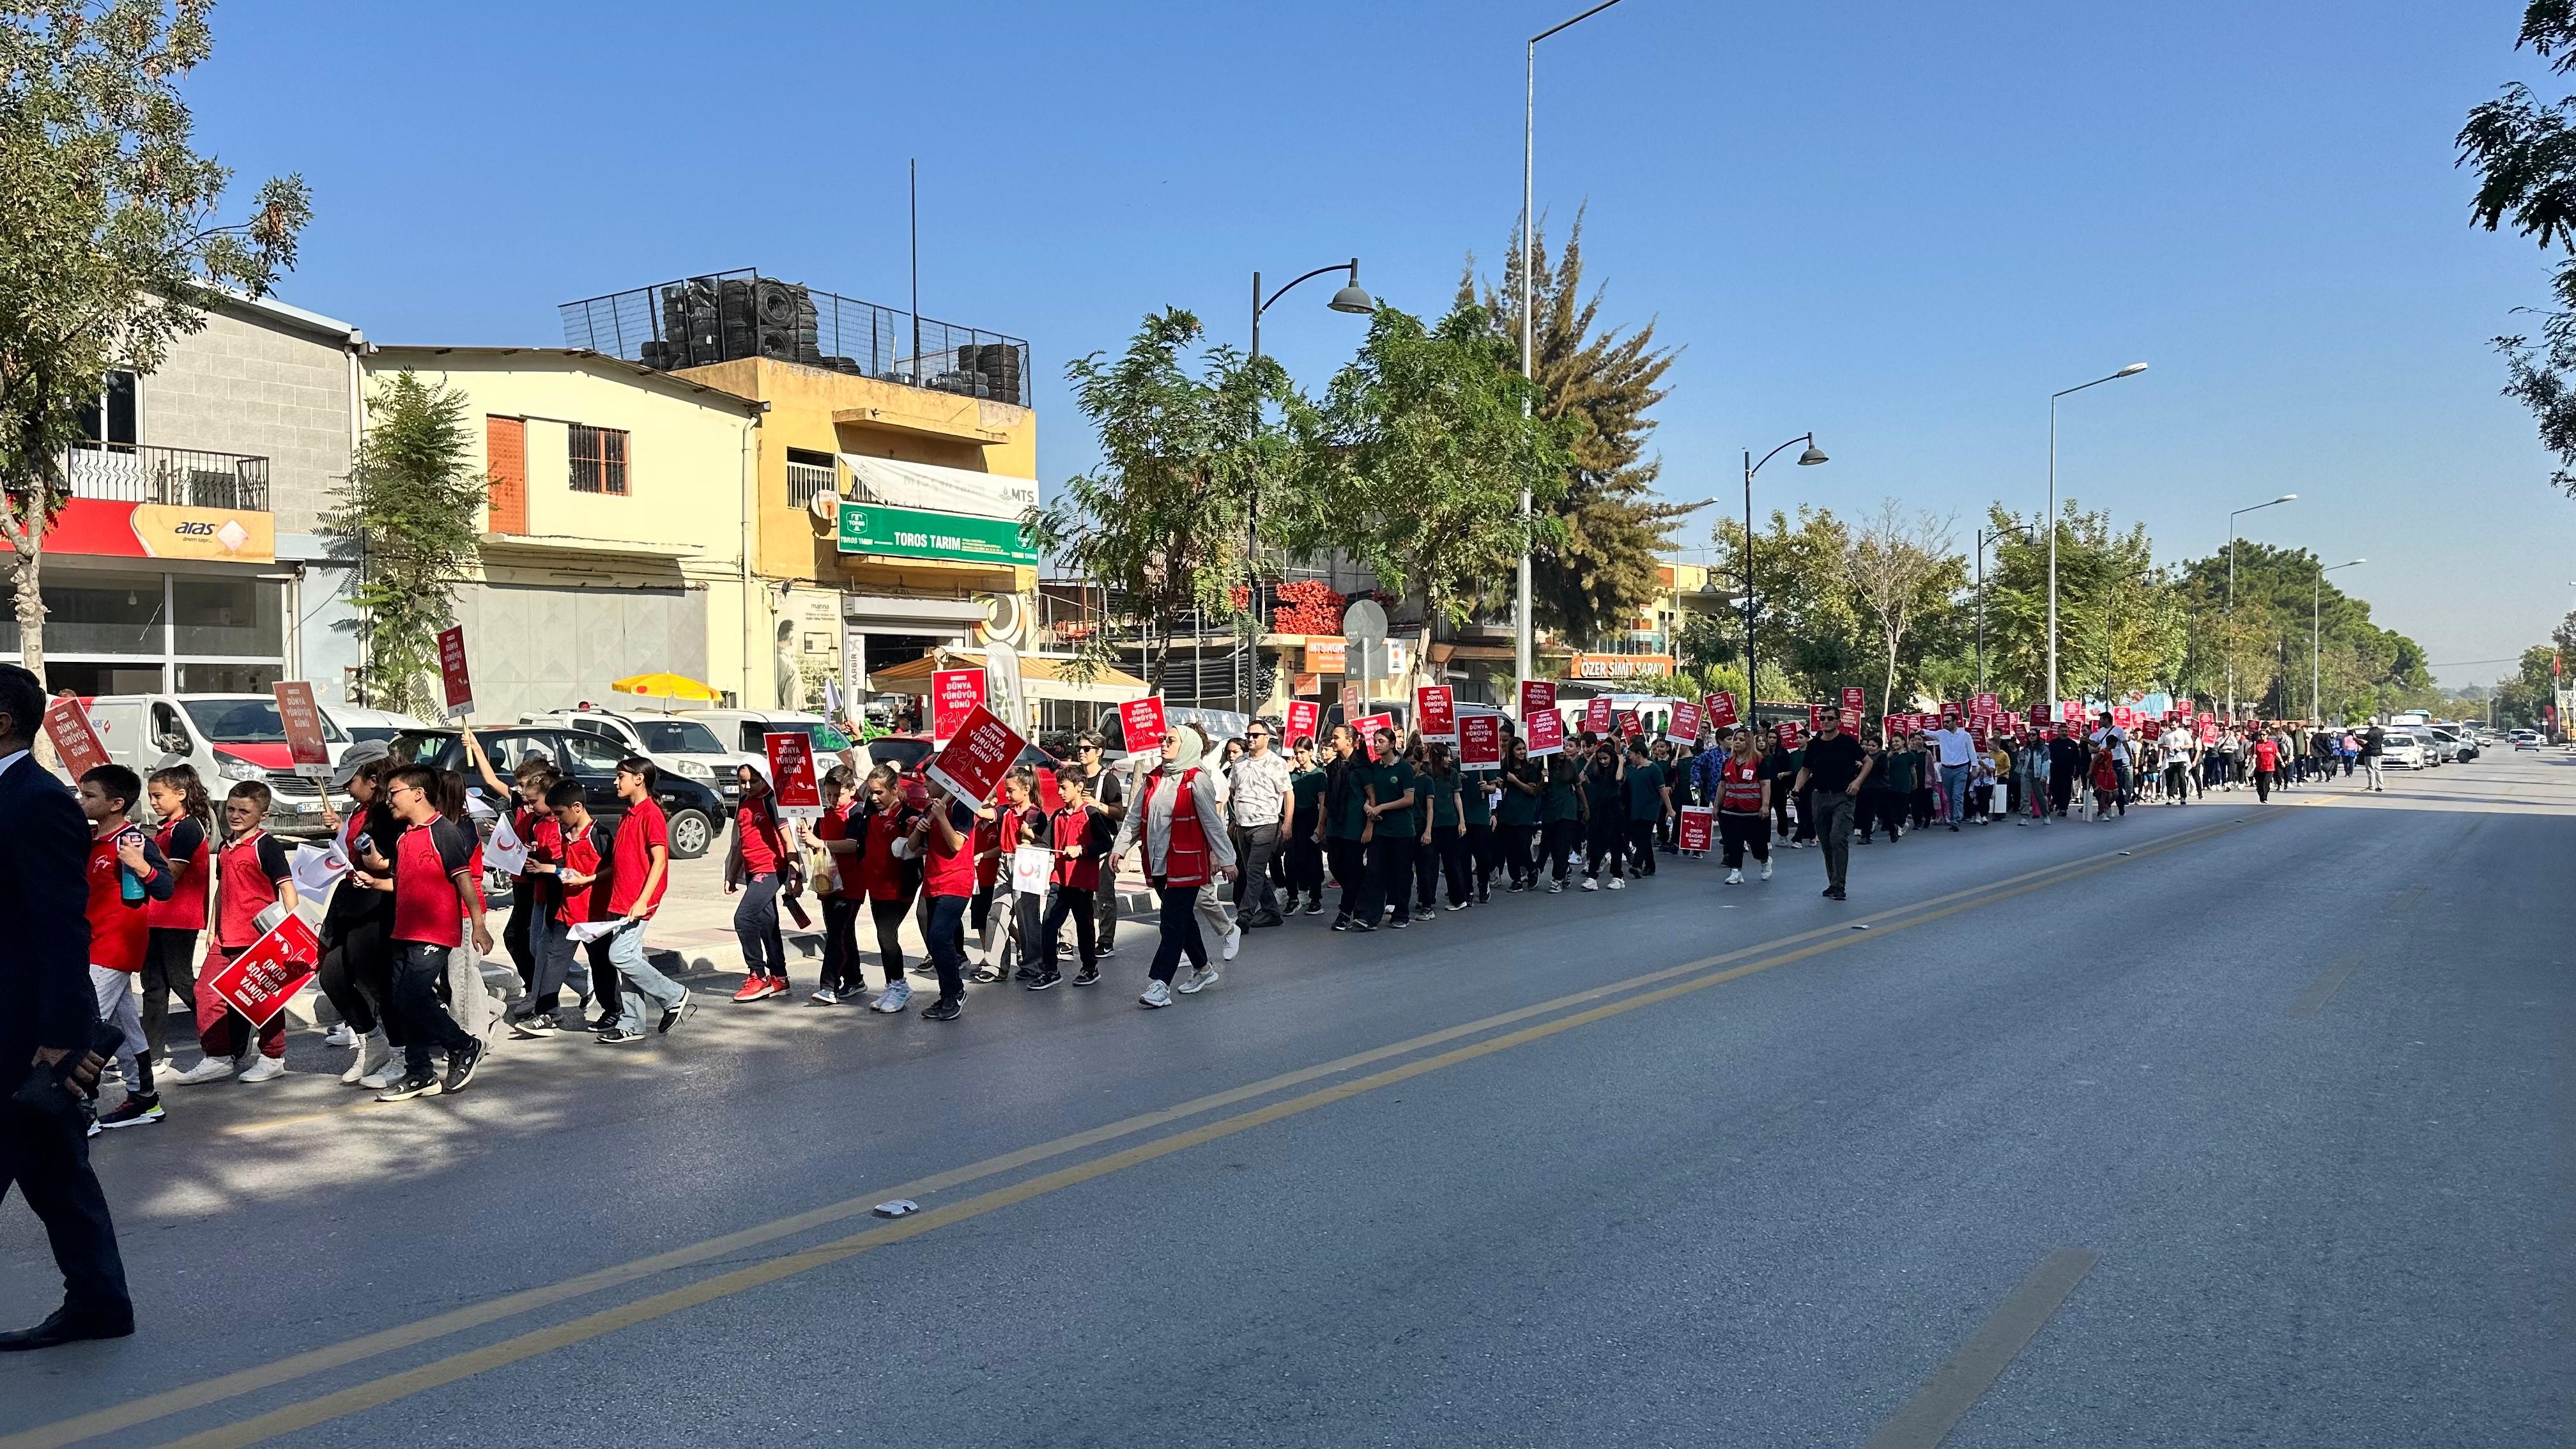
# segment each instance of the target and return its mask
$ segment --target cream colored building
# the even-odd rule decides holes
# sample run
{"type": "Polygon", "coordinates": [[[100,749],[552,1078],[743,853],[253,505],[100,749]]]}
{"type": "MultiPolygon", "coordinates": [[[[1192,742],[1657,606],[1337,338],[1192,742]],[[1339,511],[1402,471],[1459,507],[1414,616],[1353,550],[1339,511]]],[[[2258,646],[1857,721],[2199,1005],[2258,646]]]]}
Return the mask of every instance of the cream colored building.
{"type": "Polygon", "coordinates": [[[479,718],[502,719],[609,698],[612,679],[665,670],[709,683],[746,708],[774,707],[780,698],[773,589],[756,576],[755,500],[764,406],[750,399],[598,352],[562,348],[378,346],[367,359],[371,395],[383,378],[407,370],[455,389],[467,399],[477,470],[488,480],[478,576],[456,594],[456,618],[465,629],[479,718]]]}

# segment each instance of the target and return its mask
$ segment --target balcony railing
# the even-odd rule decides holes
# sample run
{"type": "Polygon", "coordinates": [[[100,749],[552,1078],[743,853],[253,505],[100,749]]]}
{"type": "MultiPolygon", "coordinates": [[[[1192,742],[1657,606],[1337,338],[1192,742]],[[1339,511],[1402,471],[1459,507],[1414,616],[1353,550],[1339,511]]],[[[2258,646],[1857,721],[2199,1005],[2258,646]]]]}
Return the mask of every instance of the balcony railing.
{"type": "Polygon", "coordinates": [[[65,471],[73,497],[130,503],[143,503],[266,512],[270,509],[270,460],[266,457],[160,446],[83,441],[66,452],[65,471]]]}
{"type": "Polygon", "coordinates": [[[741,270],[690,278],[560,305],[566,344],[669,370],[761,357],[946,392],[1022,405],[1029,403],[1029,346],[1022,340],[949,324],[741,270]]]}

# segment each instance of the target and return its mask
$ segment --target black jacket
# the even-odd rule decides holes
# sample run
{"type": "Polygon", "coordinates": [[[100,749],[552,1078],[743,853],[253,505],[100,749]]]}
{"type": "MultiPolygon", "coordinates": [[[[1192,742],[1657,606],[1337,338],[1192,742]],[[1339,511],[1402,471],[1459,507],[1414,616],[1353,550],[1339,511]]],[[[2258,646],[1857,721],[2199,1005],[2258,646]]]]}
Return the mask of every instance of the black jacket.
{"type": "Polygon", "coordinates": [[[0,774],[0,921],[9,922],[10,942],[0,953],[0,1096],[18,1088],[38,1048],[85,1049],[96,1021],[96,1004],[87,969],[91,937],[85,909],[91,833],[73,794],[30,755],[0,774]]]}

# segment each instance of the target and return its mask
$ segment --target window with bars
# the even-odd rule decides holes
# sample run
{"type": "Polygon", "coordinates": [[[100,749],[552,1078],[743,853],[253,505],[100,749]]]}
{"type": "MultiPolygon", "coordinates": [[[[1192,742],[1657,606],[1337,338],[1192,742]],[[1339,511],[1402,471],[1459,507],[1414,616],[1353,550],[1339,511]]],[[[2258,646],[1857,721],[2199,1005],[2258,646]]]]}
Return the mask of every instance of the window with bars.
{"type": "Polygon", "coordinates": [[[835,491],[837,483],[836,460],[834,454],[791,448],[785,451],[789,506],[805,509],[818,495],[835,491]]]}
{"type": "Polygon", "coordinates": [[[572,424],[570,430],[571,491],[619,495],[628,493],[629,435],[626,431],[572,424]]]}

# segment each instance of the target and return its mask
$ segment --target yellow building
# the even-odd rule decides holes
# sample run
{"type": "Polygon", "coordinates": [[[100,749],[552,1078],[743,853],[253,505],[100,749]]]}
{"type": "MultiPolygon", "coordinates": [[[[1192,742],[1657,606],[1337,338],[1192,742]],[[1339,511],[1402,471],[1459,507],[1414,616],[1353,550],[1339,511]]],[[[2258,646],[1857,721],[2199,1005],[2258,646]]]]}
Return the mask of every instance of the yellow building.
{"type": "Polygon", "coordinates": [[[488,481],[479,570],[457,597],[481,718],[504,719],[608,697],[611,679],[664,670],[707,681],[749,707],[772,707],[780,693],[764,584],[755,576],[751,507],[760,455],[761,406],[741,395],[580,348],[378,346],[367,359],[371,399],[383,377],[406,370],[454,389],[467,399],[477,469],[488,481]]]}

